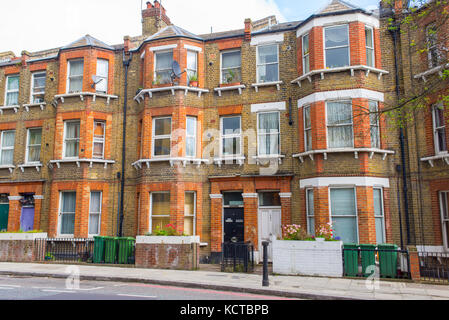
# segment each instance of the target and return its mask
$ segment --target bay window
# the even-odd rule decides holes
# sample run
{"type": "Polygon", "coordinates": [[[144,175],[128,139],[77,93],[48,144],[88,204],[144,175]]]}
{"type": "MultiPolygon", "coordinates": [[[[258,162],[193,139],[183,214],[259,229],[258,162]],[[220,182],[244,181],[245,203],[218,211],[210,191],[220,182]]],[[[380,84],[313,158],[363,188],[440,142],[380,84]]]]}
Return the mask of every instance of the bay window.
{"type": "Polygon", "coordinates": [[[446,249],[449,249],[449,191],[443,191],[445,192],[440,192],[439,197],[440,195],[440,202],[441,218],[442,228],[443,244],[446,249]]]}
{"type": "Polygon", "coordinates": [[[60,192],[60,199],[59,222],[59,234],[63,236],[74,236],[75,225],[76,203],[76,192],[60,192]]]}
{"type": "Polygon", "coordinates": [[[173,55],[173,51],[172,50],[166,51],[155,52],[154,56],[155,58],[155,75],[154,73],[155,84],[159,85],[160,84],[167,84],[172,82],[171,73],[172,75],[173,55]]]}
{"type": "Polygon", "coordinates": [[[315,226],[314,205],[314,193],[313,189],[306,189],[306,205],[307,225],[307,230],[308,234],[313,235],[315,235],[315,226]]]}
{"type": "Polygon", "coordinates": [[[187,75],[188,83],[190,84],[192,77],[195,77],[195,75],[197,80],[198,78],[197,66],[198,64],[198,56],[197,52],[189,50],[187,52],[187,75]]]}
{"type": "Polygon", "coordinates": [[[187,117],[186,122],[186,156],[189,157],[194,157],[196,156],[197,130],[197,119],[194,117],[187,117]]]}
{"type": "Polygon", "coordinates": [[[366,65],[370,67],[375,67],[375,60],[374,43],[374,39],[373,28],[369,27],[365,27],[365,31],[366,49],[366,58],[367,60],[366,65]]]}
{"type": "Polygon", "coordinates": [[[350,57],[349,50],[350,50],[349,43],[349,29],[348,25],[341,25],[337,26],[328,27],[324,29],[325,37],[325,54],[326,68],[333,68],[349,66],[350,63],[349,58],[350,57]]]}
{"type": "Polygon", "coordinates": [[[385,219],[384,215],[383,194],[383,190],[380,188],[373,188],[374,202],[374,212],[375,218],[376,234],[377,244],[381,244],[386,243],[385,232],[385,219]]]}
{"type": "Polygon", "coordinates": [[[13,165],[14,150],[15,138],[15,132],[14,130],[11,130],[7,131],[2,131],[1,134],[0,158],[0,165],[13,165]]]}
{"type": "Polygon", "coordinates": [[[152,155],[155,157],[171,156],[171,138],[172,122],[171,117],[165,117],[163,118],[157,118],[153,119],[153,133],[152,138],[153,136],[152,147],[153,145],[152,155]]]}
{"type": "Polygon", "coordinates": [[[95,191],[90,193],[90,197],[89,218],[89,235],[99,235],[100,233],[101,226],[100,225],[101,219],[102,197],[102,192],[95,191]]]}
{"type": "Polygon", "coordinates": [[[265,45],[257,47],[257,83],[274,82],[279,81],[279,48],[277,44],[272,45],[265,45]]]}
{"type": "Polygon", "coordinates": [[[93,158],[98,159],[103,159],[104,157],[105,135],[105,122],[103,121],[94,121],[94,126],[93,147],[93,158]]]}
{"type": "Polygon", "coordinates": [[[19,101],[19,76],[17,75],[15,76],[7,76],[6,81],[5,106],[14,106],[19,104],[18,99],[19,101]]]}
{"type": "Polygon", "coordinates": [[[82,92],[83,88],[83,77],[84,61],[82,60],[70,60],[72,61],[68,61],[68,76],[67,80],[68,84],[67,83],[68,93],[82,92]]]}
{"type": "Polygon", "coordinates": [[[42,134],[42,128],[29,128],[27,134],[26,159],[26,163],[39,163],[40,161],[41,142],[42,134]]]}
{"type": "Polygon", "coordinates": [[[64,145],[63,158],[78,158],[79,154],[80,131],[80,121],[66,121],[64,124],[64,145]]]}
{"type": "Polygon", "coordinates": [[[303,70],[303,74],[309,73],[310,71],[310,64],[309,45],[309,34],[307,34],[302,37],[302,50],[303,70]]]}
{"type": "Polygon", "coordinates": [[[309,105],[310,106],[306,106],[303,108],[304,126],[304,139],[305,151],[309,151],[312,150],[312,140],[311,119],[311,106],[309,105]]]}
{"type": "Polygon", "coordinates": [[[31,89],[31,99],[30,103],[34,104],[39,103],[43,103],[44,101],[45,92],[46,78],[46,72],[38,72],[32,74],[31,89]]]}
{"type": "Polygon", "coordinates": [[[280,112],[268,112],[266,113],[258,113],[258,156],[269,155],[280,155],[280,112]]]}
{"type": "Polygon", "coordinates": [[[153,233],[158,229],[156,228],[164,229],[166,225],[170,224],[170,193],[168,192],[156,193],[151,193],[150,221],[149,231],[153,233]]]}
{"type": "Polygon", "coordinates": [[[188,236],[194,236],[196,233],[196,193],[194,192],[185,192],[184,218],[184,234],[188,236]]]}
{"type": "Polygon", "coordinates": [[[435,150],[436,154],[447,153],[448,149],[447,150],[446,131],[446,122],[444,116],[444,108],[443,104],[439,104],[432,107],[434,134],[434,138],[435,150]]]}
{"type": "Polygon", "coordinates": [[[241,50],[235,50],[233,51],[227,51],[221,53],[221,84],[227,84],[241,82],[241,50]]]}
{"type": "Polygon", "coordinates": [[[240,156],[242,152],[241,151],[241,116],[234,116],[230,117],[221,117],[221,139],[222,145],[221,150],[222,156],[240,156]]]}
{"type": "Polygon", "coordinates": [[[338,101],[334,102],[326,102],[327,110],[327,119],[328,141],[328,148],[336,148],[353,147],[353,135],[352,112],[352,101],[338,101]]]}
{"type": "Polygon", "coordinates": [[[379,123],[378,102],[376,101],[369,101],[370,123],[371,148],[380,148],[380,136],[379,123]]]}
{"type": "Polygon", "coordinates": [[[335,232],[335,236],[341,238],[344,243],[358,243],[357,211],[356,206],[356,196],[354,188],[330,188],[330,199],[331,221],[335,232]]]}
{"type": "Polygon", "coordinates": [[[108,60],[101,59],[97,59],[97,69],[96,76],[98,81],[99,81],[96,85],[96,92],[103,93],[107,93],[108,90],[109,62],[108,60]]]}

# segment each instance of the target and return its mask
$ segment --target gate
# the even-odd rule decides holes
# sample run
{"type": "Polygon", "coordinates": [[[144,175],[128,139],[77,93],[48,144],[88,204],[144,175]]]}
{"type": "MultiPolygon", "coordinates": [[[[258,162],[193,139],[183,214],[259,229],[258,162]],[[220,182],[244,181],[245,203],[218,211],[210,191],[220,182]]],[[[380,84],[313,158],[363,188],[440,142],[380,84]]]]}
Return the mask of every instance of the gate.
{"type": "Polygon", "coordinates": [[[421,280],[434,282],[441,283],[449,284],[449,253],[437,252],[419,252],[419,259],[421,280]]]}

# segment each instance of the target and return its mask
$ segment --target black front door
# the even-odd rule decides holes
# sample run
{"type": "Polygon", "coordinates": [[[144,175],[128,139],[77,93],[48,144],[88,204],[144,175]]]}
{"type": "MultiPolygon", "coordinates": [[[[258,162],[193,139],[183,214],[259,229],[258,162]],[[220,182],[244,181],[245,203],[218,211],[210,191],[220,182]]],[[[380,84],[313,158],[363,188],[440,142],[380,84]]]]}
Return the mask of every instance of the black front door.
{"type": "Polygon", "coordinates": [[[244,242],[244,208],[224,208],[224,243],[237,242],[244,242]]]}

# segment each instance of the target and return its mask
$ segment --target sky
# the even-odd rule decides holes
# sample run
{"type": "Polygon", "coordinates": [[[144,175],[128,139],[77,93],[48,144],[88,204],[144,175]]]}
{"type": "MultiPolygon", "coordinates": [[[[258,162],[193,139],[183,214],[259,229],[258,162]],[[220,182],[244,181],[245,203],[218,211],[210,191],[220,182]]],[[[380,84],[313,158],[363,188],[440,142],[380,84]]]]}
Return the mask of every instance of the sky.
{"type": "MultiPolygon", "coordinates": [[[[2,0],[0,4],[0,11],[2,15],[0,22],[0,52],[12,51],[19,57],[23,49],[32,52],[60,47],[70,43],[88,34],[111,45],[122,43],[125,35],[136,36],[141,34],[141,5],[145,6],[146,0],[24,0],[8,1],[2,0]]],[[[267,0],[162,0],[162,4],[166,9],[172,23],[196,34],[200,34],[223,31],[243,28],[245,18],[260,19],[275,14],[280,22],[303,20],[322,9],[330,0],[267,0]]],[[[352,4],[367,9],[372,9],[377,7],[379,0],[349,0],[352,4]]]]}

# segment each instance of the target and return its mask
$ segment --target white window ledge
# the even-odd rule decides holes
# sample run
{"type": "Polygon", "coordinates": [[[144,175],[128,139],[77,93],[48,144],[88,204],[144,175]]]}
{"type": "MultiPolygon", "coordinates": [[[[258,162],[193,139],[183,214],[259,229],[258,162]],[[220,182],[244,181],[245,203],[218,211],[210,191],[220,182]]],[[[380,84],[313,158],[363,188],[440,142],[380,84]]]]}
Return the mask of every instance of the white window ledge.
{"type": "Polygon", "coordinates": [[[283,155],[258,155],[260,156],[255,156],[252,158],[256,160],[256,164],[258,165],[267,163],[269,161],[275,160],[279,161],[279,164],[282,164],[282,159],[286,157],[283,155]]]}
{"type": "Polygon", "coordinates": [[[413,77],[416,79],[421,79],[425,82],[428,80],[425,78],[434,74],[438,73],[441,78],[443,75],[443,69],[448,68],[449,68],[449,63],[445,65],[441,65],[434,68],[428,70],[422,73],[418,74],[413,77]]]}
{"type": "Polygon", "coordinates": [[[214,163],[220,167],[223,165],[221,164],[234,164],[234,161],[242,167],[246,158],[242,156],[237,156],[235,157],[224,157],[216,158],[214,159],[214,163]]]}
{"type": "Polygon", "coordinates": [[[193,92],[198,94],[198,97],[201,97],[202,93],[207,93],[210,91],[209,90],[196,87],[184,86],[168,86],[170,87],[166,87],[147,89],[141,90],[138,95],[133,99],[139,103],[143,101],[146,94],[151,98],[153,97],[153,93],[159,92],[170,91],[172,92],[172,95],[175,95],[175,91],[184,91],[186,96],[188,92],[193,92]]]}
{"type": "Polygon", "coordinates": [[[20,105],[13,105],[11,106],[1,106],[0,109],[0,114],[3,115],[3,111],[5,110],[9,110],[14,109],[14,112],[17,113],[20,107],[20,105]]]}
{"type": "Polygon", "coordinates": [[[383,156],[382,160],[385,160],[388,155],[395,154],[395,151],[378,149],[376,148],[335,148],[337,149],[315,150],[309,151],[302,153],[293,155],[294,158],[298,158],[303,163],[305,157],[309,157],[314,162],[314,154],[323,154],[326,161],[329,153],[354,153],[355,159],[358,159],[358,154],[363,152],[370,153],[370,159],[372,159],[375,153],[384,155],[383,156]]]}
{"type": "Polygon", "coordinates": [[[218,92],[218,94],[221,98],[223,90],[224,91],[229,91],[238,90],[240,95],[242,94],[242,90],[246,88],[246,86],[242,84],[240,85],[229,86],[214,88],[215,93],[216,92],[218,92]]]}
{"type": "Polygon", "coordinates": [[[419,159],[423,162],[428,162],[433,169],[434,166],[434,161],[441,160],[447,164],[448,166],[449,164],[449,153],[445,153],[441,154],[429,157],[419,159]]]}
{"type": "Polygon", "coordinates": [[[193,163],[191,164],[196,164],[199,168],[202,163],[208,164],[210,160],[204,159],[199,159],[182,157],[174,158],[169,157],[165,158],[143,159],[137,161],[132,164],[132,166],[134,166],[136,170],[141,169],[142,169],[142,164],[145,164],[149,169],[151,163],[164,162],[169,162],[171,167],[173,167],[175,163],[182,163],[185,168],[187,164],[193,163]]]}
{"type": "Polygon", "coordinates": [[[43,103],[39,103],[25,104],[22,106],[25,108],[26,112],[29,112],[29,109],[32,107],[40,107],[42,111],[43,111],[46,105],[46,104],[44,101],[43,103]]]}
{"type": "Polygon", "coordinates": [[[42,163],[26,163],[28,164],[24,164],[18,165],[18,169],[19,167],[23,173],[24,171],[24,169],[27,168],[34,168],[39,172],[41,167],[43,166],[42,163]]]}
{"type": "Polygon", "coordinates": [[[11,172],[9,173],[13,173],[13,171],[15,168],[15,166],[13,165],[0,165],[0,170],[3,169],[7,169],[11,172]]]}
{"type": "Polygon", "coordinates": [[[91,168],[93,168],[92,167],[94,163],[103,164],[105,169],[107,168],[108,164],[113,164],[116,162],[113,160],[91,159],[63,159],[59,160],[52,160],[50,161],[50,165],[56,164],[59,170],[61,163],[76,163],[79,168],[81,163],[89,163],[91,168]]]}
{"type": "Polygon", "coordinates": [[[83,101],[84,101],[84,97],[89,96],[93,97],[93,101],[95,102],[97,97],[104,98],[107,100],[107,105],[109,105],[111,99],[118,99],[118,96],[100,93],[86,92],[79,92],[75,93],[71,93],[58,95],[55,95],[53,105],[56,106],[58,102],[58,98],[62,103],[64,103],[66,98],[77,97],[78,97],[83,101]]]}
{"type": "Polygon", "coordinates": [[[277,81],[273,82],[257,83],[250,85],[253,87],[254,87],[256,92],[258,92],[260,86],[261,87],[272,86],[276,86],[278,91],[280,91],[280,85],[283,84],[283,81],[277,81]]]}
{"type": "Polygon", "coordinates": [[[321,79],[323,80],[326,73],[335,73],[339,72],[350,71],[352,76],[354,76],[354,71],[358,70],[362,70],[366,72],[367,77],[371,72],[377,74],[380,81],[382,75],[390,73],[385,70],[375,68],[361,65],[351,66],[335,68],[327,69],[314,70],[297,78],[291,82],[292,84],[297,83],[300,88],[301,86],[301,82],[306,79],[312,82],[312,76],[319,74],[321,75],[321,79]]]}

